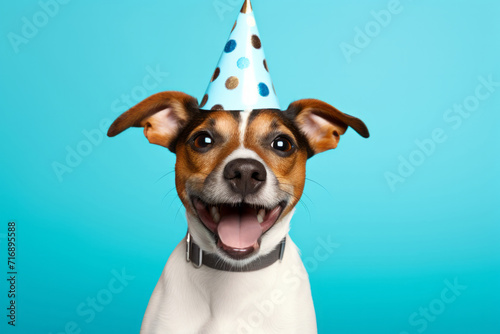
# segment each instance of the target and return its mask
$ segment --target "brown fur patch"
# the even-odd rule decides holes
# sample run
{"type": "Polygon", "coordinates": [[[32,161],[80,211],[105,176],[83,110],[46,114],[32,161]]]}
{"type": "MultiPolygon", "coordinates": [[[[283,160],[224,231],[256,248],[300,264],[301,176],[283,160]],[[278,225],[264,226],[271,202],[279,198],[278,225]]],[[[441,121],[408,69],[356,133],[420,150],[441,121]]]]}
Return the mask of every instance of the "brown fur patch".
{"type": "Polygon", "coordinates": [[[317,115],[333,123],[341,123],[354,129],[360,135],[365,138],[369,138],[369,132],[364,122],[357,118],[344,113],[327,103],[316,99],[303,99],[291,103],[286,113],[296,116],[300,113],[306,111],[312,112],[317,115]]]}
{"type": "Polygon", "coordinates": [[[343,135],[347,129],[347,126],[338,122],[332,123],[315,114],[309,110],[306,110],[297,116],[296,122],[309,140],[309,143],[315,154],[326,151],[327,150],[336,148],[340,139],[340,135],[343,135]]]}
{"type": "Polygon", "coordinates": [[[190,111],[198,109],[198,101],[193,97],[185,93],[173,91],[168,91],[155,94],[147,98],[125,112],[116,119],[110,127],[107,134],[109,137],[113,137],[117,135],[130,127],[140,127],[144,126],[142,123],[145,119],[164,109],[172,107],[176,112],[177,117],[184,122],[188,120],[190,111]]]}
{"type": "Polygon", "coordinates": [[[365,124],[359,119],[344,113],[327,103],[316,99],[304,99],[293,102],[284,113],[290,118],[295,118],[295,123],[302,133],[306,136],[314,155],[326,150],[336,148],[341,136],[345,133],[347,127],[351,127],[363,137],[368,138],[369,132],[365,124]]]}
{"type": "Polygon", "coordinates": [[[176,152],[177,156],[175,170],[177,190],[180,198],[187,210],[191,210],[190,200],[186,190],[186,185],[189,185],[190,189],[200,192],[202,192],[205,180],[210,173],[216,168],[218,164],[228,156],[240,145],[239,140],[238,120],[229,112],[225,111],[215,111],[207,113],[207,117],[197,126],[190,130],[186,136],[184,142],[177,142],[176,152]],[[214,145],[212,149],[205,153],[201,153],[194,150],[191,146],[190,141],[194,135],[203,131],[209,132],[212,136],[214,140],[214,145]]]}
{"type": "Polygon", "coordinates": [[[285,215],[296,205],[302,195],[305,181],[305,171],[307,156],[307,147],[297,145],[300,141],[291,129],[287,126],[282,118],[276,116],[276,112],[270,111],[261,111],[249,120],[246,131],[244,142],[247,148],[254,151],[264,160],[266,164],[274,173],[279,183],[279,188],[290,195],[292,200],[282,214],[285,215]],[[280,135],[284,135],[294,140],[295,152],[287,157],[279,156],[273,149],[271,145],[274,139],[280,135]]]}

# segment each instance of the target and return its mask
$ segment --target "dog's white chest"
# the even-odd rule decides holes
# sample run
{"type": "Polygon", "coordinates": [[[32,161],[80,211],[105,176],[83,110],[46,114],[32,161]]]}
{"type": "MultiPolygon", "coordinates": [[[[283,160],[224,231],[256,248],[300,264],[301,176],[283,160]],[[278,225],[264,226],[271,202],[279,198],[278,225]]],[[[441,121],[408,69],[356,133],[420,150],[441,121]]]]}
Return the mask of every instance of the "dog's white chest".
{"type": "Polygon", "coordinates": [[[259,271],[240,273],[223,272],[204,267],[197,269],[186,263],[183,241],[178,245],[172,254],[152,295],[142,324],[141,333],[180,333],[193,334],[197,333],[210,334],[307,333],[316,333],[315,317],[308,277],[294,244],[288,237],[287,249],[283,260],[259,271]]]}

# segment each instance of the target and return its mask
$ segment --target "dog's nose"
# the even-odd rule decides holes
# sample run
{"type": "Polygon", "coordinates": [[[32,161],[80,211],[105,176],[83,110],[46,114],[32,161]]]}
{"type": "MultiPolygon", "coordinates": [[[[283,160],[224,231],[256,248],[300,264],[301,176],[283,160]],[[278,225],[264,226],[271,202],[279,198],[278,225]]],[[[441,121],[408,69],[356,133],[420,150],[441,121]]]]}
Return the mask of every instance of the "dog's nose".
{"type": "Polygon", "coordinates": [[[263,164],[256,160],[252,159],[234,159],[225,166],[223,174],[224,177],[231,187],[233,191],[244,196],[257,192],[262,187],[266,180],[267,173],[263,164]]]}

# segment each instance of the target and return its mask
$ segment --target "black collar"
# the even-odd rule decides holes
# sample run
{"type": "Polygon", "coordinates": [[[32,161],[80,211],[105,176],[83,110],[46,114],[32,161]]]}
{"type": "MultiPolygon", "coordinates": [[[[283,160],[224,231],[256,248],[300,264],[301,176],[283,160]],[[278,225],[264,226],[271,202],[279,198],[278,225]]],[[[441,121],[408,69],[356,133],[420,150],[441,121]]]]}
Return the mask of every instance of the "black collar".
{"type": "Polygon", "coordinates": [[[189,231],[186,236],[186,258],[187,262],[192,262],[195,267],[199,268],[203,265],[218,270],[232,272],[243,272],[256,271],[267,267],[273,264],[277,261],[281,261],[284,255],[286,238],[285,238],[268,254],[262,257],[257,258],[256,260],[242,267],[238,266],[234,266],[225,262],[223,259],[216,254],[205,252],[193,241],[189,231]]]}

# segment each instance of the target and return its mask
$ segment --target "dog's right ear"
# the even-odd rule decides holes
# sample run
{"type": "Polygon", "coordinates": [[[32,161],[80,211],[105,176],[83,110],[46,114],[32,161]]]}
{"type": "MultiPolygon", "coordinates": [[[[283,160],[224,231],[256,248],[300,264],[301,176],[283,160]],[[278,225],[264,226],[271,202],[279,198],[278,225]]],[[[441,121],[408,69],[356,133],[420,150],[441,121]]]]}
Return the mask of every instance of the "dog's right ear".
{"type": "Polygon", "coordinates": [[[145,99],[118,117],[109,128],[107,135],[112,138],[130,127],[144,127],[144,134],[151,143],[166,147],[171,151],[175,153],[175,140],[189,120],[198,110],[198,104],[197,99],[185,93],[172,91],[168,91],[155,94],[145,99]]]}

